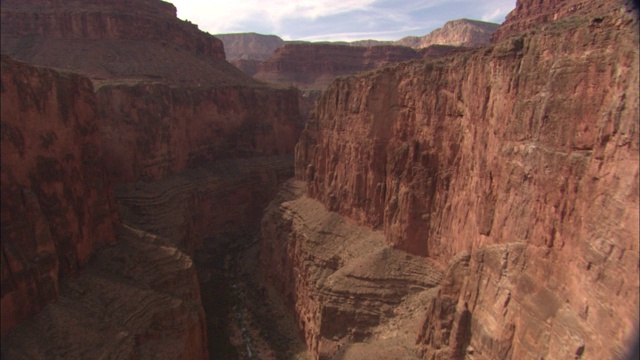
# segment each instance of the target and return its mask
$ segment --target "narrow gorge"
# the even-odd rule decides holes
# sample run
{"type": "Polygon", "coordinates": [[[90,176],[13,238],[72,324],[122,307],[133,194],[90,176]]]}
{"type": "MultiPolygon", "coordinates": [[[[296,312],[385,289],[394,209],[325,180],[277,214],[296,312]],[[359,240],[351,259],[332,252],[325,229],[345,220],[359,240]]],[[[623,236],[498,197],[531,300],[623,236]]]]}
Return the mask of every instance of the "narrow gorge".
{"type": "Polygon", "coordinates": [[[389,45],[343,49],[341,45],[277,44],[276,54],[262,63],[254,79],[226,61],[222,41],[177,18],[175,6],[158,0],[8,0],[1,2],[2,34],[1,135],[2,359],[426,359],[625,359],[638,334],[639,274],[639,64],[637,6],[616,0],[520,0],[486,45],[427,56],[417,50],[389,45]],[[313,109],[302,94],[316,85],[327,89],[314,95],[313,109]],[[289,81],[297,87],[263,83],[289,81]]]}

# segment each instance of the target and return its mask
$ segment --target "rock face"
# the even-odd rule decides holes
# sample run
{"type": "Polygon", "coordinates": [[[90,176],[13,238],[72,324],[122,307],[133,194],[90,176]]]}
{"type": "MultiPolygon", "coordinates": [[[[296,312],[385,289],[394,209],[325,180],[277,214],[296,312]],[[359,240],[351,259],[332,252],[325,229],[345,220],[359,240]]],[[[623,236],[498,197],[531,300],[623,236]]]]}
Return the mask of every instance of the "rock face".
{"type": "Polygon", "coordinates": [[[88,267],[75,278],[66,278],[61,281],[60,298],[34,317],[23,322],[3,338],[2,356],[11,359],[66,358],[107,358],[130,359],[151,358],[174,359],[207,359],[206,331],[198,281],[191,258],[173,246],[158,245],[158,242],[167,240],[157,235],[125,226],[116,245],[95,253],[88,267]]]}
{"type": "MultiPolygon", "coordinates": [[[[307,182],[307,195],[358,224],[384,232],[386,244],[413,254],[427,256],[444,266],[451,261],[446,283],[442,284],[416,339],[426,359],[466,358],[617,358],[622,354],[638,320],[638,90],[637,19],[616,1],[603,0],[584,4],[583,12],[564,11],[574,2],[557,3],[558,19],[537,30],[511,34],[489,47],[433,61],[405,63],[336,80],[320,98],[316,114],[307,125],[296,150],[296,177],[307,182]]],[[[292,271],[282,279],[299,294],[313,287],[292,276],[308,270],[308,262],[293,260],[292,271]]],[[[289,259],[297,259],[296,251],[312,237],[297,237],[294,230],[287,243],[289,259]]],[[[296,305],[293,309],[299,318],[308,318],[309,311],[296,305]]],[[[306,342],[319,357],[323,353],[312,339],[306,342]]],[[[290,216],[284,212],[280,227],[288,227],[290,216]]],[[[521,8],[534,7],[533,1],[520,1],[521,8]]],[[[316,300],[316,309],[322,309],[323,300],[316,300]]],[[[316,310],[310,318],[315,320],[322,310],[316,310]]],[[[281,280],[269,280],[278,287],[281,280]]],[[[324,227],[334,229],[330,221],[324,227]]]]}
{"type": "Polygon", "coordinates": [[[285,41],[279,37],[274,35],[265,35],[254,33],[236,33],[232,34],[217,34],[214,36],[223,42],[227,60],[245,60],[249,59],[260,60],[265,60],[271,56],[276,49],[284,45],[285,41]]]}
{"type": "Polygon", "coordinates": [[[118,182],[132,182],[141,179],[156,179],[212,161],[234,157],[263,156],[291,154],[300,132],[297,93],[295,89],[279,90],[263,87],[240,87],[176,88],[160,84],[154,85],[126,85],[103,86],[97,92],[101,122],[100,130],[105,146],[105,160],[113,178],[118,182]]]}
{"type": "Polygon", "coordinates": [[[231,157],[257,155],[261,156],[291,153],[301,129],[296,90],[277,90],[258,83],[225,61],[222,41],[198,30],[196,26],[176,19],[173,5],[159,1],[141,0],[130,3],[102,1],[53,3],[34,0],[27,4],[15,1],[2,2],[2,51],[30,63],[82,72],[90,76],[96,87],[100,121],[98,125],[105,149],[107,167],[114,182],[130,182],[142,179],[156,179],[206,162],[231,157]]]}
{"type": "Polygon", "coordinates": [[[489,43],[492,35],[500,25],[493,23],[467,19],[461,19],[457,20],[449,21],[441,28],[439,28],[424,36],[420,37],[406,37],[395,42],[396,45],[408,46],[414,48],[419,49],[434,45],[443,45],[467,47],[474,47],[484,45],[489,43]]]}
{"type": "Polygon", "coordinates": [[[2,1],[1,18],[4,30],[2,34],[2,52],[22,61],[34,64],[81,72],[95,80],[112,81],[116,79],[131,79],[178,84],[252,84],[251,80],[226,61],[222,41],[198,30],[197,26],[177,19],[175,7],[168,3],[156,0],[116,1],[93,0],[89,1],[67,1],[63,3],[48,0],[16,1],[2,1]]]}
{"type": "Polygon", "coordinates": [[[177,358],[190,359],[207,358],[206,331],[198,284],[190,256],[208,233],[255,222],[283,176],[293,175],[291,154],[300,130],[297,90],[275,89],[253,80],[225,61],[222,42],[175,18],[175,7],[160,1],[59,1],[2,1],[2,51],[30,63],[77,71],[87,76],[37,68],[2,58],[2,314],[3,356],[14,358],[69,357],[78,358],[177,358]],[[169,187],[160,192],[179,202],[160,211],[181,217],[173,221],[156,213],[159,203],[120,199],[120,212],[127,217],[118,237],[112,229],[120,227],[111,186],[142,186],[142,181],[177,181],[178,189],[169,187]],[[241,175],[224,180],[208,173],[184,174],[188,170],[206,167],[214,161],[272,155],[282,156],[266,167],[236,160],[243,165],[223,165],[241,175]],[[171,179],[170,175],[197,176],[193,183],[171,179]],[[157,223],[139,213],[161,217],[165,222],[157,223]],[[242,205],[224,207],[216,202],[222,200],[242,205]],[[117,240],[117,245],[103,249],[102,244],[117,240]],[[131,210],[122,206],[128,201],[136,202],[131,210]],[[58,276],[72,274],[76,277],[60,281],[58,276]],[[28,334],[43,334],[33,341],[28,334]]]}
{"type": "Polygon", "coordinates": [[[2,105],[1,109],[2,149],[2,335],[20,321],[40,311],[48,302],[56,299],[59,289],[59,275],[76,274],[78,267],[84,265],[96,247],[114,241],[114,224],[118,219],[112,196],[111,185],[102,161],[102,148],[97,125],[98,112],[91,82],[82,76],[33,67],[15,61],[2,55],[2,105]]]}
{"type": "MultiPolygon", "coordinates": [[[[523,31],[538,28],[545,24],[551,23],[562,18],[569,18],[573,16],[580,17],[591,18],[596,23],[604,18],[601,17],[607,13],[601,4],[594,5],[587,1],[579,0],[553,0],[536,2],[532,1],[524,1],[518,0],[516,3],[516,8],[506,17],[505,21],[498,31],[491,37],[494,42],[498,42],[512,34],[516,34],[523,31]]],[[[620,4],[624,4],[621,0],[620,4]]]]}
{"type": "Polygon", "coordinates": [[[322,359],[349,358],[373,352],[378,359],[400,359],[416,358],[413,349],[414,335],[421,325],[419,319],[411,314],[425,304],[434,293],[433,288],[439,283],[442,276],[441,269],[435,264],[388,247],[382,232],[356,225],[335,213],[328,212],[321,203],[303,195],[305,184],[298,181],[289,181],[279,196],[267,209],[261,228],[261,260],[263,281],[281,295],[287,306],[294,310],[295,320],[313,354],[322,359]],[[366,341],[366,346],[360,347],[351,343],[366,341]]]}
{"type": "Polygon", "coordinates": [[[420,58],[420,54],[411,48],[394,46],[360,47],[353,47],[345,45],[303,43],[286,44],[277,50],[272,57],[259,65],[259,69],[254,78],[269,82],[292,85],[304,90],[311,89],[323,89],[334,79],[339,76],[356,72],[369,70],[398,62],[420,58]]]}

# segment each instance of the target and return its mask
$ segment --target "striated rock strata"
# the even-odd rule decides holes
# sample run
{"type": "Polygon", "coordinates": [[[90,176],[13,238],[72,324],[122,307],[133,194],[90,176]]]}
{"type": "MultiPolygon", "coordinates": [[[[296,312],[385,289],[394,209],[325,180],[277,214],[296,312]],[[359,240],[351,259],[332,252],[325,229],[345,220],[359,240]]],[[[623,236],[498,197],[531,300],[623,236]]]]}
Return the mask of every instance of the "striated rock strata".
{"type": "Polygon", "coordinates": [[[285,41],[279,37],[274,35],[265,35],[254,33],[235,33],[231,34],[217,34],[214,36],[223,42],[227,60],[245,60],[249,59],[260,60],[264,60],[270,57],[276,49],[284,45],[285,41]]]}
{"type": "MultiPolygon", "coordinates": [[[[263,209],[284,180],[293,176],[291,156],[219,161],[151,182],[116,186],[116,195],[123,221],[123,228],[116,244],[96,252],[79,277],[63,280],[58,301],[48,305],[39,315],[23,322],[3,337],[3,355],[15,359],[55,356],[78,358],[113,357],[127,359],[143,358],[204,359],[209,351],[214,356],[221,350],[208,345],[204,311],[216,311],[201,304],[200,287],[191,256],[205,239],[220,233],[254,225],[260,218],[263,209]]],[[[202,286],[211,286],[205,281],[202,286]]]]}
{"type": "Polygon", "coordinates": [[[222,41],[199,30],[196,25],[180,20],[176,17],[176,9],[172,4],[157,0],[113,1],[98,0],[61,2],[46,0],[15,1],[9,0],[2,2],[0,14],[3,26],[1,51],[24,62],[80,72],[90,77],[94,82],[103,81],[110,83],[117,79],[121,81],[143,80],[176,84],[217,85],[256,84],[226,61],[222,41]]]}
{"type": "Polygon", "coordinates": [[[260,253],[263,282],[283,298],[286,305],[294,310],[295,320],[312,354],[321,359],[343,358],[347,359],[362,358],[363,354],[375,354],[378,359],[416,358],[413,348],[414,334],[420,329],[420,319],[412,315],[436,293],[432,290],[440,281],[442,275],[440,267],[417,256],[413,256],[386,246],[382,232],[356,225],[335,213],[328,212],[321,203],[303,195],[305,183],[290,180],[265,213],[261,227],[261,249],[260,253]]]}
{"type": "Polygon", "coordinates": [[[98,110],[90,80],[79,75],[32,67],[2,55],[1,96],[2,102],[0,122],[1,129],[2,245],[2,335],[20,321],[38,312],[59,294],[59,275],[75,274],[79,267],[85,264],[96,247],[114,241],[113,225],[118,219],[111,191],[111,184],[102,161],[102,148],[97,125],[98,110]]]}
{"type": "Polygon", "coordinates": [[[279,90],[263,87],[229,87],[177,88],[164,85],[137,84],[127,85],[101,86],[96,93],[101,121],[100,130],[105,149],[105,161],[114,181],[127,183],[143,179],[158,179],[211,161],[235,157],[262,156],[291,154],[301,130],[298,109],[298,94],[295,89],[279,90]]]}
{"type": "Polygon", "coordinates": [[[254,81],[225,61],[221,41],[176,18],[174,6],[157,0],[60,2],[35,1],[2,1],[2,50],[24,61],[79,72],[89,77],[30,67],[2,58],[2,314],[3,354],[13,357],[70,356],[76,358],[145,358],[159,356],[190,359],[207,357],[205,321],[191,256],[207,233],[255,222],[277,186],[280,176],[292,176],[290,155],[300,130],[296,90],[278,90],[254,81]],[[114,236],[113,225],[118,222],[111,185],[144,187],[142,181],[177,181],[167,177],[190,170],[211,187],[202,188],[179,180],[180,190],[166,190],[180,199],[171,216],[181,216],[178,222],[131,221],[148,204],[119,209],[127,217],[122,235],[114,236]],[[268,171],[246,160],[224,165],[237,173],[237,166],[245,166],[236,179],[220,180],[201,170],[215,160],[282,155],[268,171]],[[134,263],[143,262],[128,275],[119,273],[118,262],[134,263]],[[34,343],[24,337],[29,333],[47,334],[34,343]],[[95,253],[115,238],[119,245],[95,253]],[[237,202],[241,205],[222,206],[216,201],[237,202]],[[60,275],[78,276],[67,280],[60,286],[60,275]],[[101,335],[112,340],[98,347],[101,335]],[[69,336],[79,331],[87,338],[69,336]],[[40,315],[16,325],[42,310],[40,315]],[[83,296],[74,295],[74,285],[83,296]],[[180,206],[191,206],[187,214],[180,206]],[[194,190],[211,194],[194,195],[194,190]]]}
{"type": "Polygon", "coordinates": [[[411,48],[395,46],[355,47],[344,45],[301,43],[292,43],[277,49],[273,56],[259,65],[259,69],[254,78],[269,82],[292,85],[302,89],[323,89],[334,79],[339,76],[356,72],[370,70],[394,63],[420,58],[420,54],[411,48]]]}
{"type": "MultiPolygon", "coordinates": [[[[315,117],[309,121],[296,150],[296,177],[307,182],[307,195],[325,205],[327,209],[384,234],[386,244],[409,253],[426,256],[449,269],[437,295],[427,307],[424,323],[417,336],[418,349],[425,359],[474,358],[538,359],[543,358],[619,358],[624,353],[638,320],[638,90],[638,22],[626,8],[614,1],[583,2],[583,12],[568,11],[574,2],[550,4],[560,16],[541,28],[518,33],[505,31],[506,36],[489,47],[431,61],[405,63],[367,73],[337,79],[320,98],[315,117]]],[[[270,265],[291,262],[292,271],[273,274],[270,280],[286,297],[291,286],[298,295],[314,287],[309,279],[334,270],[328,260],[311,262],[323,270],[301,277],[312,265],[296,254],[310,242],[310,236],[298,236],[294,229],[287,235],[262,234],[268,243],[270,237],[286,239],[288,257],[274,259],[270,265]]],[[[320,309],[331,301],[324,298],[308,306],[291,305],[297,316],[308,323],[323,313],[320,309]]],[[[286,229],[295,217],[286,211],[271,221],[286,229]]],[[[317,356],[324,354],[312,335],[306,341],[317,356]]],[[[339,333],[348,327],[326,329],[326,334],[339,333]]],[[[533,1],[519,1],[522,8],[536,6],[533,1]]],[[[327,220],[324,227],[333,231],[336,222],[327,220]]]]}
{"type": "Polygon", "coordinates": [[[96,253],[84,271],[77,278],[65,278],[61,283],[60,298],[54,303],[48,305],[36,316],[23,322],[2,339],[3,344],[2,351],[3,357],[14,359],[65,358],[172,359],[207,359],[206,334],[203,309],[200,300],[200,290],[194,266],[191,258],[172,246],[157,245],[160,236],[125,226],[117,244],[96,253]]]}

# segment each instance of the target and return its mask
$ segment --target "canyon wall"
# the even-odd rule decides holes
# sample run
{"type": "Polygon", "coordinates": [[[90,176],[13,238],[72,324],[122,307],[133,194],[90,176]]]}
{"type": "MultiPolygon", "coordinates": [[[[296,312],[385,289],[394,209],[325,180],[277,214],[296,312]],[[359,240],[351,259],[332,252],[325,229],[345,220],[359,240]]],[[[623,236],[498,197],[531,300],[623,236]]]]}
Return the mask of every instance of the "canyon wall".
{"type": "MultiPolygon", "coordinates": [[[[583,2],[581,12],[573,12],[574,1],[543,3],[522,0],[509,18],[516,20],[519,9],[550,6],[556,19],[535,28],[514,26],[508,20],[492,46],[430,61],[405,63],[336,80],[323,95],[296,148],[296,177],[307,182],[307,195],[323,203],[326,208],[369,228],[381,230],[389,246],[432,259],[448,269],[438,296],[434,296],[416,341],[424,359],[483,358],[618,358],[624,353],[638,320],[638,52],[637,20],[634,13],[616,1],[583,2]]],[[[290,236],[289,250],[306,243],[311,237],[290,236]]],[[[288,270],[301,274],[310,266],[307,262],[294,262],[288,270]]],[[[296,291],[301,294],[315,286],[304,283],[296,291]]],[[[284,237],[263,233],[263,241],[284,237]]],[[[279,284],[282,273],[265,282],[279,284]]],[[[307,341],[309,347],[319,355],[313,340],[307,341]]],[[[304,317],[306,313],[295,307],[297,316],[304,317]]]]}
{"type": "Polygon", "coordinates": [[[276,49],[284,45],[285,41],[279,37],[274,35],[265,35],[254,33],[237,33],[233,34],[216,34],[215,36],[223,42],[227,60],[265,60],[271,56],[276,49]]]}
{"type": "Polygon", "coordinates": [[[266,87],[226,87],[180,88],[159,84],[101,86],[96,93],[101,121],[100,130],[105,149],[105,162],[115,182],[132,182],[141,179],[156,179],[212,161],[234,157],[266,156],[291,154],[301,130],[297,103],[298,92],[294,89],[277,90],[266,87]]]}
{"type": "Polygon", "coordinates": [[[387,247],[383,232],[354,224],[348,219],[325,209],[323,204],[304,195],[305,183],[293,180],[285,183],[282,191],[267,209],[261,225],[261,243],[260,256],[262,281],[281,297],[285,305],[294,313],[295,321],[313,355],[321,359],[361,359],[364,352],[378,359],[417,359],[413,349],[415,335],[421,327],[421,319],[414,314],[427,304],[442,276],[442,270],[436,263],[387,247]],[[364,349],[353,344],[366,342],[364,349]]]}
{"type": "Polygon", "coordinates": [[[199,30],[196,25],[177,19],[175,6],[158,0],[114,1],[70,1],[60,2],[45,0],[26,1],[2,1],[0,15],[4,29],[1,35],[1,51],[16,59],[33,64],[80,72],[91,78],[96,84],[102,81],[111,84],[115,82],[128,84],[141,81],[168,83],[176,85],[256,85],[254,81],[226,61],[222,41],[199,30]]]}
{"type": "Polygon", "coordinates": [[[238,227],[253,226],[283,177],[293,176],[291,153],[300,131],[297,90],[273,88],[255,81],[224,60],[223,43],[175,17],[175,6],[159,1],[2,1],[2,52],[25,62],[64,70],[46,70],[14,61],[3,55],[2,74],[2,314],[3,356],[14,358],[57,356],[138,358],[162,356],[188,359],[207,358],[206,324],[192,254],[206,236],[238,227]],[[148,202],[134,198],[113,200],[112,186],[147,190],[142,181],[167,185],[148,202]],[[179,201],[156,214],[163,195],[179,201]],[[220,160],[225,166],[213,175],[202,169],[220,160]],[[178,174],[197,177],[188,181],[169,177],[178,174]],[[139,218],[149,214],[163,218],[163,222],[139,218]],[[267,160],[251,162],[250,158],[274,155],[267,160]],[[34,340],[28,334],[42,334],[34,340]]]}
{"type": "Polygon", "coordinates": [[[114,224],[119,220],[111,189],[111,184],[102,160],[103,151],[97,125],[98,111],[91,83],[87,78],[74,74],[32,67],[2,55],[1,125],[2,136],[2,335],[22,320],[38,312],[49,302],[56,299],[59,289],[59,275],[76,274],[79,267],[85,264],[93,251],[102,244],[114,242],[114,224]]]}
{"type": "Polygon", "coordinates": [[[295,86],[301,89],[324,89],[335,77],[356,72],[369,70],[398,62],[419,58],[420,54],[411,48],[394,46],[356,47],[345,45],[302,43],[287,44],[277,49],[275,53],[267,60],[261,63],[254,78],[264,81],[295,86]]]}
{"type": "Polygon", "coordinates": [[[159,1],[142,0],[131,3],[100,1],[56,3],[35,0],[28,4],[12,1],[2,3],[3,30],[2,35],[2,51],[29,63],[65,69],[86,74],[94,82],[100,119],[97,123],[102,140],[107,168],[114,182],[133,182],[142,179],[155,179],[208,162],[231,157],[264,156],[291,153],[301,129],[297,92],[292,89],[275,89],[255,81],[224,60],[222,41],[198,30],[196,26],[177,19],[173,5],[159,1]]]}
{"type": "Polygon", "coordinates": [[[52,39],[73,39],[96,40],[116,39],[137,40],[149,40],[173,44],[185,51],[204,56],[211,59],[225,59],[222,41],[198,30],[197,25],[177,20],[176,9],[171,3],[152,0],[137,0],[132,2],[124,0],[109,1],[105,0],[76,0],[62,2],[49,0],[39,0],[27,1],[7,0],[2,2],[2,12],[1,19],[6,28],[4,36],[37,36],[52,39]]]}

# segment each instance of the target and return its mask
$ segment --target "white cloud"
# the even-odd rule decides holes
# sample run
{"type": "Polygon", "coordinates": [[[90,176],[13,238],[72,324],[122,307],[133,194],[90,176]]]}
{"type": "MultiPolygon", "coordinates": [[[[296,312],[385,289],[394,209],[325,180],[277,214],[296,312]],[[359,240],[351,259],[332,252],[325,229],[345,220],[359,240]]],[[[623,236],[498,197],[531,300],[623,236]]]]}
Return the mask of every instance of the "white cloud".
{"type": "Polygon", "coordinates": [[[277,28],[283,20],[292,18],[313,20],[319,18],[359,9],[366,9],[376,0],[325,0],[321,1],[315,0],[272,0],[267,2],[255,0],[227,0],[221,1],[169,0],[178,8],[178,18],[187,19],[197,24],[207,25],[204,29],[212,33],[216,33],[232,31],[235,24],[246,22],[269,23],[272,27],[277,28]]]}
{"type": "Polygon", "coordinates": [[[505,17],[509,12],[515,8],[515,0],[492,0],[494,1],[487,2],[484,7],[484,12],[481,18],[481,20],[485,21],[496,22],[500,23],[504,21],[505,17]]]}
{"type": "Polygon", "coordinates": [[[212,34],[240,32],[254,32],[279,35],[284,38],[314,40],[351,40],[373,38],[382,40],[399,38],[408,35],[423,35],[450,20],[465,17],[497,22],[501,22],[506,14],[515,6],[515,0],[405,0],[401,1],[393,0],[272,0],[267,2],[255,0],[214,0],[210,1],[194,0],[168,0],[177,7],[179,18],[193,22],[203,30],[212,34]]]}

